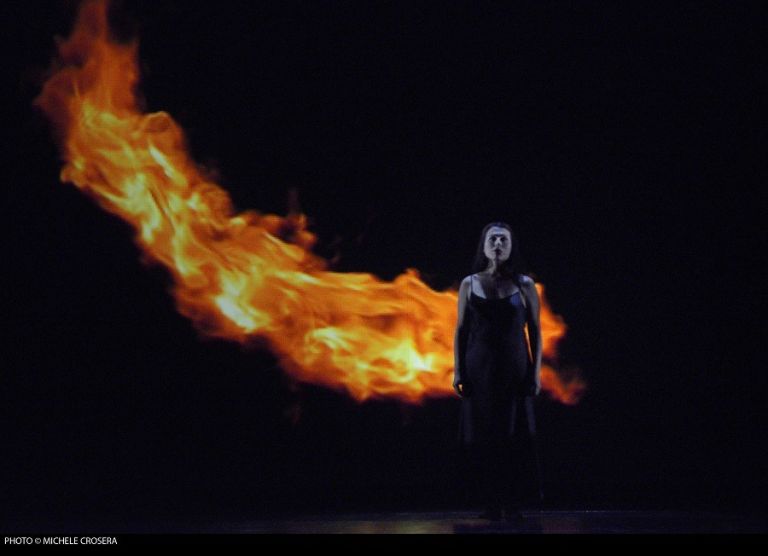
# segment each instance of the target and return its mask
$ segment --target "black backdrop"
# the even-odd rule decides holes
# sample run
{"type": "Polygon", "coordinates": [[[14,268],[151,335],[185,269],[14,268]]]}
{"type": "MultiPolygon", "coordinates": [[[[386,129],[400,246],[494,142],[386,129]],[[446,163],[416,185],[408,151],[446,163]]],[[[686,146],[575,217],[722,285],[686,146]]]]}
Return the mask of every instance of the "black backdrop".
{"type": "MultiPolygon", "coordinates": [[[[766,92],[757,85],[765,67],[764,16],[758,3],[500,3],[224,2],[198,6],[166,1],[124,1],[114,14],[122,31],[140,34],[144,92],[149,110],[166,110],[185,128],[195,160],[217,169],[237,208],[285,214],[291,189],[321,240],[315,252],[329,257],[339,252],[338,271],[367,271],[388,279],[413,266],[434,289],[454,286],[467,274],[480,229],[491,219],[508,220],[520,238],[524,257],[570,329],[560,349],[562,365],[580,367],[589,387],[581,403],[569,408],[543,397],[537,401],[547,503],[551,507],[761,509],[766,496],[764,363],[761,321],[766,301],[759,266],[765,246],[757,155],[766,137],[758,125],[766,92]]],[[[142,266],[131,228],[58,179],[59,159],[44,118],[30,107],[53,52],[53,36],[69,33],[76,2],[7,2],[3,16],[12,44],[9,178],[2,189],[5,209],[3,408],[4,417],[2,498],[6,511],[33,517],[71,512],[115,512],[148,517],[203,511],[260,514],[329,510],[450,508],[468,505],[454,446],[458,400],[445,398],[414,408],[393,402],[355,403],[342,394],[306,385],[290,385],[270,355],[199,337],[189,322],[175,311],[165,270],[142,266]]]]}

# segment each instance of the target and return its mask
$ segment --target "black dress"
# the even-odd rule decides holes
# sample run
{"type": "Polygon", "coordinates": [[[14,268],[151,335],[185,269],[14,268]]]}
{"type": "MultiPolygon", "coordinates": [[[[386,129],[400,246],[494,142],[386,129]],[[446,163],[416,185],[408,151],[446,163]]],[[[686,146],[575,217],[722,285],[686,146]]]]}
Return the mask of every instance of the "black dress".
{"type": "Polygon", "coordinates": [[[478,297],[472,288],[467,308],[468,335],[463,356],[462,380],[470,384],[471,396],[462,399],[460,421],[460,440],[465,444],[472,444],[480,441],[514,436],[520,426],[525,426],[530,435],[535,433],[532,411],[528,410],[525,398],[530,396],[534,383],[533,368],[524,332],[526,313],[519,288],[514,294],[498,299],[489,299],[478,297]],[[526,423],[520,423],[522,417],[526,423]]]}
{"type": "Polygon", "coordinates": [[[531,441],[535,434],[535,423],[533,411],[534,367],[531,360],[525,335],[526,310],[520,290],[505,298],[489,299],[479,297],[472,288],[467,306],[466,325],[468,329],[460,373],[461,379],[469,388],[469,394],[461,399],[459,440],[474,453],[479,464],[478,473],[489,507],[499,506],[504,499],[509,505],[515,505],[519,494],[518,478],[522,453],[517,449],[521,437],[531,441]]]}

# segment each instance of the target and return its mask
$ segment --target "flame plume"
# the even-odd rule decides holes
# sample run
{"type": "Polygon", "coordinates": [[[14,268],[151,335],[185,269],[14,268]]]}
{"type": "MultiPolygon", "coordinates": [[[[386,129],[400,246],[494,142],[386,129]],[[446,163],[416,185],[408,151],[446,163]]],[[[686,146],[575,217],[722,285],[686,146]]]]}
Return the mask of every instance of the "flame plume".
{"type": "MultiPolygon", "coordinates": [[[[344,391],[355,399],[392,398],[411,403],[452,394],[453,346],[457,299],[456,290],[436,292],[423,283],[416,269],[408,269],[389,283],[367,273],[340,273],[327,271],[328,263],[310,251],[318,238],[306,228],[306,215],[295,214],[284,217],[249,210],[235,215],[228,194],[201,171],[187,153],[183,131],[166,112],[142,113],[134,93],[138,84],[137,41],[122,45],[110,37],[105,1],[90,1],[82,4],[72,36],[58,45],[59,61],[35,102],[53,123],[65,163],[60,176],[94,198],[102,208],[129,222],[136,231],[136,240],[149,259],[163,264],[173,276],[173,291],[179,312],[191,319],[203,334],[244,343],[257,338],[267,343],[285,371],[297,380],[344,391]],[[290,243],[278,238],[286,227],[294,231],[290,243]]],[[[554,361],[556,344],[566,331],[564,321],[549,310],[541,284],[536,284],[542,299],[543,356],[554,361]]],[[[565,383],[551,366],[542,366],[542,387],[562,403],[576,403],[584,385],[579,379],[565,383]]]]}

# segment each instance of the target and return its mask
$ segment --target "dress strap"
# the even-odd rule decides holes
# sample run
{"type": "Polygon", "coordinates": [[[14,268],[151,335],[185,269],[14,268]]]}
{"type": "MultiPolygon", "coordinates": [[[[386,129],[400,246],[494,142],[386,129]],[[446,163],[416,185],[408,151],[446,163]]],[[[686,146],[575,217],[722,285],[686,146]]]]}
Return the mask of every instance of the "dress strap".
{"type": "Polygon", "coordinates": [[[522,282],[522,280],[519,280],[518,287],[520,294],[521,300],[524,308],[527,310],[527,303],[525,295],[523,291],[522,282]]]}

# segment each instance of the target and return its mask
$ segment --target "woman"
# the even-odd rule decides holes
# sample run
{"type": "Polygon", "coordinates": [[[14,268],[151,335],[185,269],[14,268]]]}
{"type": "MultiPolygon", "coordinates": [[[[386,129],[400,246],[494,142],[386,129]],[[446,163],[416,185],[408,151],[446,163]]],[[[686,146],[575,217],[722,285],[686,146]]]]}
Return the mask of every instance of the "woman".
{"type": "Polygon", "coordinates": [[[481,517],[498,520],[504,505],[509,519],[522,519],[519,510],[521,473],[531,454],[535,457],[535,423],[532,399],[540,392],[541,337],[538,294],[532,278],[520,273],[521,263],[517,242],[509,224],[495,221],[485,226],[481,235],[472,275],[465,277],[459,289],[458,314],[455,342],[454,388],[462,399],[460,418],[460,441],[468,448],[480,477],[486,508],[481,517]],[[529,343],[524,333],[527,324],[529,343]]]}

